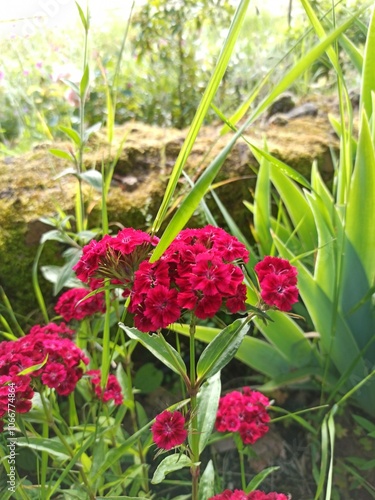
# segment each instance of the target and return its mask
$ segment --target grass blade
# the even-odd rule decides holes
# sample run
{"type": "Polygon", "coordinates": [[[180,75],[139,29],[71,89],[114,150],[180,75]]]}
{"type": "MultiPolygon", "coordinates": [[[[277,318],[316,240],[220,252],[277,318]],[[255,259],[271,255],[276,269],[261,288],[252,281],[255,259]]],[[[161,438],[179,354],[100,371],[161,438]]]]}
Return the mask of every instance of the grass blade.
{"type": "Polygon", "coordinates": [[[226,39],[218,59],[217,65],[204,93],[189,130],[188,134],[177,159],[173,170],[170,176],[164,197],[154,223],[152,230],[154,232],[158,231],[163,221],[179,178],[185,165],[201,126],[207,113],[228,65],[234,46],[239,34],[250,0],[241,0],[235,14],[226,39]]]}

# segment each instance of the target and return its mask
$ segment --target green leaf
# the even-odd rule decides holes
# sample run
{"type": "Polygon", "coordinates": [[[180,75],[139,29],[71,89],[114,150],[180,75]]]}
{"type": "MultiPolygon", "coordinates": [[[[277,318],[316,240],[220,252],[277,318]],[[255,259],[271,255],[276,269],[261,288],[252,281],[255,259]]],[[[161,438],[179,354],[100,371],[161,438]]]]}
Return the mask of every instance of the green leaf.
{"type": "Polygon", "coordinates": [[[176,454],[168,456],[160,463],[155,472],[151,481],[152,484],[159,484],[164,480],[166,475],[170,473],[181,469],[187,467],[191,467],[193,464],[191,460],[185,455],[176,454]]]}
{"type": "Polygon", "coordinates": [[[271,232],[270,207],[270,185],[269,172],[270,168],[269,161],[264,156],[260,162],[260,166],[258,172],[254,198],[254,238],[260,248],[261,255],[263,256],[271,254],[273,244],[271,232]]]}
{"type": "Polygon", "coordinates": [[[40,437],[29,437],[27,438],[17,438],[17,446],[30,448],[31,449],[45,452],[54,457],[60,460],[66,460],[70,458],[65,448],[62,443],[53,438],[48,439],[40,437]]]}
{"type": "Polygon", "coordinates": [[[94,169],[91,169],[86,171],[79,174],[78,175],[79,178],[86,182],[100,192],[102,191],[102,186],[103,182],[102,177],[102,173],[94,169]]]}
{"type": "MultiPolygon", "coordinates": [[[[257,338],[246,336],[243,340],[235,356],[235,358],[257,371],[271,378],[276,377],[288,371],[289,365],[284,358],[273,346],[266,342],[257,338]]],[[[198,340],[209,343],[219,334],[221,330],[214,328],[197,326],[195,336],[198,340]]],[[[189,337],[189,325],[171,324],[169,328],[189,337]]]]}
{"type": "Polygon", "coordinates": [[[239,34],[250,0],[241,0],[234,16],[227,36],[221,51],[214,71],[208,83],[191,125],[172,172],[170,176],[164,197],[153,225],[153,232],[158,231],[163,221],[171,199],[188,157],[214,97],[227,68],[234,46],[239,34]]]}
{"type": "Polygon", "coordinates": [[[76,83],[73,82],[67,79],[61,78],[61,81],[71,88],[78,97],[80,93],[79,88],[76,83]]]}
{"type": "Polygon", "coordinates": [[[86,64],[82,78],[80,84],[80,92],[79,94],[82,101],[84,101],[86,97],[86,94],[88,89],[89,83],[89,66],[90,65],[86,64]]]}
{"type": "Polygon", "coordinates": [[[48,353],[45,358],[42,362],[28,367],[21,371],[22,372],[17,373],[17,376],[22,376],[27,375],[36,371],[43,367],[47,362],[48,358],[48,353]]]}
{"type": "Polygon", "coordinates": [[[285,163],[274,156],[250,143],[249,145],[254,155],[258,160],[261,164],[261,158],[265,159],[279,170],[288,177],[292,179],[307,188],[311,187],[309,183],[304,176],[294,169],[285,163]]]}
{"type": "Polygon", "coordinates": [[[163,372],[155,367],[154,363],[146,363],[140,367],[137,371],[133,381],[134,387],[142,393],[147,394],[152,392],[157,389],[161,385],[163,378],[163,372]]]}
{"type": "Polygon", "coordinates": [[[59,129],[60,130],[68,137],[73,140],[74,143],[79,147],[81,144],[81,140],[80,136],[77,132],[77,131],[70,127],[60,126],[59,129]]]}
{"type": "Polygon", "coordinates": [[[45,233],[41,235],[40,243],[44,243],[51,240],[54,241],[58,241],[62,243],[71,243],[71,239],[65,234],[62,231],[58,230],[52,230],[45,233]]]}
{"type": "Polygon", "coordinates": [[[269,467],[265,469],[252,478],[252,479],[247,486],[245,492],[248,493],[257,489],[258,487],[266,478],[269,475],[280,468],[279,466],[272,466],[274,467],[269,467]]]}
{"type": "Polygon", "coordinates": [[[186,367],[179,353],[170,345],[166,342],[162,334],[155,334],[151,335],[141,332],[135,328],[130,328],[122,323],[119,323],[119,327],[123,329],[131,339],[136,339],[158,359],[164,363],[169,368],[176,373],[184,377],[187,375],[186,367]]]}
{"type": "Polygon", "coordinates": [[[373,9],[371,18],[367,34],[364,56],[364,61],[362,78],[361,97],[360,109],[364,110],[369,120],[373,114],[372,103],[372,94],[375,90],[375,76],[373,71],[375,64],[375,9],[373,9]]]}
{"type": "Polygon", "coordinates": [[[89,19],[87,18],[86,17],[82,9],[77,1],[75,2],[78,10],[79,15],[83,26],[86,32],[88,31],[89,27],[89,19]]]}
{"type": "Polygon", "coordinates": [[[372,283],[375,273],[375,261],[374,257],[375,239],[374,223],[375,215],[375,154],[368,119],[365,113],[362,113],[361,127],[359,136],[356,160],[349,192],[346,216],[346,231],[348,239],[355,250],[366,274],[369,284],[372,283]]]}
{"type": "Polygon", "coordinates": [[[65,151],[58,149],[49,149],[49,152],[55,156],[69,161],[70,162],[74,161],[74,159],[71,154],[65,151]]]}
{"type": "Polygon", "coordinates": [[[197,377],[200,382],[213,376],[229,363],[229,362],[235,355],[242,341],[249,329],[248,320],[246,319],[236,319],[233,323],[222,330],[205,349],[202,353],[197,364],[197,377]]]}
{"type": "Polygon", "coordinates": [[[199,486],[198,500],[206,500],[214,496],[215,471],[212,461],[210,459],[200,479],[199,486]]]}
{"type": "Polygon", "coordinates": [[[197,430],[199,437],[199,453],[201,453],[205,448],[213,430],[217,412],[221,391],[220,371],[207,380],[201,387],[198,393],[197,398],[198,407],[197,414],[197,430]]]}

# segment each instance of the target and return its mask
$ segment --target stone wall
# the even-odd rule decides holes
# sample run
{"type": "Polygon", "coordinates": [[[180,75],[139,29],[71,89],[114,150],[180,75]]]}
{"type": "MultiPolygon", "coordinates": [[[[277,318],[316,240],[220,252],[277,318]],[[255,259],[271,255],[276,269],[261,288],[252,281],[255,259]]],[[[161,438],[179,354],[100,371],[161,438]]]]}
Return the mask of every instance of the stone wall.
{"type": "MultiPolygon", "coordinates": [[[[16,311],[23,315],[32,315],[37,308],[31,284],[31,270],[41,235],[51,228],[39,221],[40,217],[53,216],[60,210],[70,214],[74,212],[74,200],[77,182],[73,176],[55,177],[69,165],[63,160],[49,154],[50,147],[67,148],[69,143],[42,145],[21,157],[8,157],[0,161],[0,282],[16,311]]],[[[187,132],[173,129],[162,129],[137,123],[129,123],[116,129],[114,143],[109,151],[104,130],[91,138],[88,151],[85,155],[86,168],[101,168],[102,161],[107,164],[114,159],[121,144],[121,150],[114,174],[108,202],[109,221],[114,224],[146,229],[150,226],[161,202],[168,179],[187,132]]],[[[316,158],[323,176],[330,177],[332,170],[330,147],[337,147],[337,140],[333,134],[327,119],[319,116],[298,118],[287,123],[253,127],[246,134],[247,138],[257,146],[262,147],[266,135],[269,151],[308,177],[312,162],[316,158]]],[[[256,162],[245,142],[241,139],[232,150],[215,182],[220,186],[215,190],[224,204],[246,235],[250,236],[251,215],[243,205],[243,199],[250,201],[256,177],[252,167],[256,167],[256,162]]],[[[220,127],[205,127],[201,131],[188,160],[186,170],[192,179],[196,180],[208,164],[222,149],[229,139],[228,135],[220,137],[220,127]]],[[[100,207],[100,194],[91,188],[86,190],[87,205],[90,210],[90,224],[94,225],[99,221],[100,207]]],[[[43,252],[41,264],[61,263],[62,245],[48,242],[43,252]]],[[[40,278],[47,303],[52,303],[51,287],[40,278]]],[[[189,188],[187,182],[183,180],[178,185],[176,200],[189,188]]],[[[204,223],[204,219],[197,214],[194,224],[204,223]]],[[[215,207],[208,194],[209,207],[215,212],[215,207]]],[[[215,216],[221,221],[220,214],[216,211],[215,216]]]]}

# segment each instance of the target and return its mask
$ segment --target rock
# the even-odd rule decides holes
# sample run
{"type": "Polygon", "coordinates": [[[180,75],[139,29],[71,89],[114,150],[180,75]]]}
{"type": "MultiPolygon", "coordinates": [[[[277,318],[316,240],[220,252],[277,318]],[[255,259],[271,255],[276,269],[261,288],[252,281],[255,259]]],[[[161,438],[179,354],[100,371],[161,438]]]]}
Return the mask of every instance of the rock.
{"type": "MultiPolygon", "coordinates": [[[[44,145],[22,156],[2,159],[0,166],[0,282],[17,312],[26,316],[38,309],[31,283],[32,266],[41,235],[51,228],[39,221],[39,217],[54,216],[60,209],[67,214],[74,214],[74,203],[77,181],[72,175],[56,178],[69,165],[66,161],[51,155],[48,150],[52,145],[44,145]]],[[[163,129],[137,123],[129,123],[116,129],[112,149],[107,148],[105,131],[100,131],[90,141],[90,149],[85,155],[86,168],[101,168],[102,161],[106,166],[116,157],[117,149],[121,149],[115,170],[108,200],[108,213],[112,231],[117,231],[122,225],[145,229],[150,227],[162,200],[168,179],[187,132],[175,129],[163,129]]],[[[308,177],[313,159],[317,160],[323,175],[330,177],[332,170],[329,148],[337,146],[337,139],[332,136],[328,120],[321,117],[312,118],[305,116],[291,121],[283,128],[270,128],[266,130],[254,126],[246,134],[247,139],[259,147],[263,146],[265,132],[269,151],[308,177]]],[[[215,191],[227,209],[250,240],[251,213],[243,206],[243,199],[251,201],[250,193],[255,186],[255,175],[252,171],[257,164],[246,143],[239,140],[225,162],[215,182],[215,191]]],[[[191,179],[196,181],[212,159],[216,157],[229,140],[229,135],[220,136],[221,127],[204,127],[199,134],[185,169],[191,179]]],[[[89,210],[89,227],[95,227],[100,221],[100,193],[87,185],[85,189],[86,205],[89,210]]],[[[62,265],[61,254],[65,247],[61,243],[47,242],[42,254],[40,265],[62,265]]],[[[50,286],[40,275],[40,281],[47,304],[54,303],[50,286]]],[[[219,224],[225,225],[223,218],[208,193],[206,199],[219,224]]],[[[187,181],[181,179],[178,186],[175,201],[189,189],[187,181]]],[[[197,212],[190,224],[197,225],[206,224],[202,212],[197,212]]],[[[52,146],[61,149],[67,149],[69,143],[61,143],[52,146]]]]}
{"type": "Polygon", "coordinates": [[[295,97],[291,92],[285,92],[280,95],[271,105],[268,109],[266,116],[267,122],[270,118],[270,117],[278,113],[287,113],[293,109],[296,106],[295,97]]]}
{"type": "Polygon", "coordinates": [[[278,113],[274,115],[268,120],[268,124],[273,125],[285,126],[289,121],[306,116],[314,117],[318,115],[318,108],[316,104],[308,102],[294,108],[287,113],[278,113]]]}

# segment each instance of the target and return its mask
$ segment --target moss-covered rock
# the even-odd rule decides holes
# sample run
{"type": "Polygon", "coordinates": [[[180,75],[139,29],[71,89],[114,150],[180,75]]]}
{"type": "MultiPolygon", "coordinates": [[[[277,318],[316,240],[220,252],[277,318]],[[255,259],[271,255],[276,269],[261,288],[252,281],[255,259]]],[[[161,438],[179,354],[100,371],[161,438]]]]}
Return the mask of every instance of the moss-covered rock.
{"type": "MultiPolygon", "coordinates": [[[[21,157],[8,157],[1,161],[0,174],[0,283],[19,314],[27,315],[37,308],[31,284],[32,266],[41,235],[50,228],[39,221],[39,217],[54,216],[60,209],[67,213],[73,213],[77,180],[72,176],[57,176],[70,165],[65,161],[49,154],[50,144],[38,148],[21,157]]],[[[115,130],[115,136],[111,149],[107,145],[105,132],[100,132],[90,139],[90,149],[85,155],[86,168],[99,168],[110,163],[120,151],[114,174],[108,202],[109,221],[115,225],[131,226],[144,229],[150,226],[162,200],[168,179],[187,132],[173,129],[162,129],[137,123],[129,123],[115,130]]],[[[305,175],[309,176],[312,161],[317,160],[324,175],[328,175],[332,168],[329,151],[336,143],[327,120],[321,117],[306,117],[294,120],[282,127],[274,126],[253,128],[246,134],[251,143],[262,146],[266,134],[269,151],[305,175]]],[[[245,142],[239,140],[225,162],[216,180],[218,195],[245,233],[249,233],[250,214],[243,206],[243,199],[250,200],[250,192],[255,183],[255,175],[250,167],[256,163],[245,142]]],[[[192,180],[196,180],[210,162],[228,142],[228,136],[220,136],[220,127],[207,127],[202,129],[187,162],[186,170],[192,180]]],[[[90,225],[96,225],[100,219],[100,194],[91,188],[86,188],[86,203],[90,213],[90,225]]],[[[48,241],[42,256],[41,263],[55,264],[61,260],[62,246],[48,241]]],[[[52,302],[50,286],[41,279],[42,287],[47,302],[52,302]]],[[[187,182],[183,180],[179,184],[176,196],[182,195],[188,188],[187,182]]],[[[52,146],[62,149],[69,148],[67,142],[52,146]]]]}

